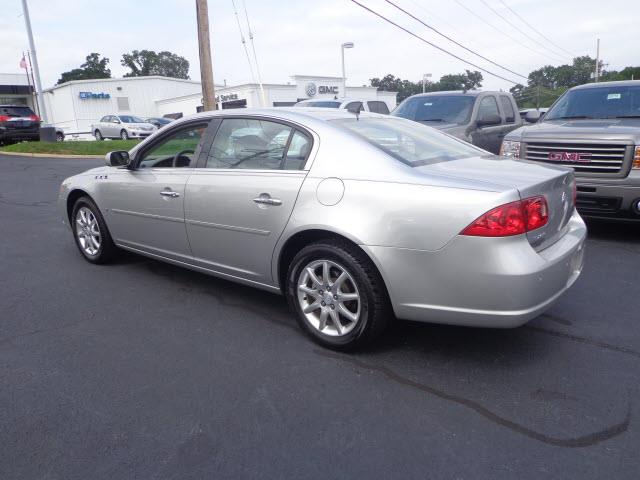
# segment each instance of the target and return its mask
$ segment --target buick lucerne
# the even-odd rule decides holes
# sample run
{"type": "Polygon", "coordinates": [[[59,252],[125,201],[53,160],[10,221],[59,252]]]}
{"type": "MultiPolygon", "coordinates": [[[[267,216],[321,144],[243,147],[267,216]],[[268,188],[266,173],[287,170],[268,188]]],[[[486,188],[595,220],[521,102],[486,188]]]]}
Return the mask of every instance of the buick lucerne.
{"type": "Polygon", "coordinates": [[[60,187],[59,204],[63,219],[71,228],[77,247],[87,261],[98,264],[108,262],[120,248],[284,295],[303,330],[320,345],[345,351],[375,338],[393,318],[482,327],[516,327],[539,315],[572,285],[582,270],[586,227],[575,209],[575,180],[570,169],[499,157],[424,125],[409,120],[364,112],[358,115],[342,109],[282,108],[238,111],[207,112],[175,121],[147,138],[129,152],[109,152],[105,165],[66,179],[60,187]]]}

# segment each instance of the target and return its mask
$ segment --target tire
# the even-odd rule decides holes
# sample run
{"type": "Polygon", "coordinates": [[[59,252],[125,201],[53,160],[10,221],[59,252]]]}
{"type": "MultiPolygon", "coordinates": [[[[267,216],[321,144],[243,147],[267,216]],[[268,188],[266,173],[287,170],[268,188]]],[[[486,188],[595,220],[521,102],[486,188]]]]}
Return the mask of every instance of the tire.
{"type": "Polygon", "coordinates": [[[63,133],[61,132],[56,132],[56,141],[59,142],[63,142],[65,137],[63,133]]]}
{"type": "Polygon", "coordinates": [[[120,138],[123,140],[128,140],[129,138],[129,136],[126,130],[124,128],[120,133],[120,138]]]}
{"type": "Polygon", "coordinates": [[[320,345],[334,350],[347,351],[362,347],[380,335],[392,319],[393,315],[386,287],[376,267],[366,255],[356,247],[345,241],[328,239],[310,244],[297,253],[289,266],[286,283],[286,295],[290,308],[294,311],[298,323],[304,332],[320,345]],[[315,280],[321,280],[323,285],[319,285],[309,273],[309,268],[314,271],[315,280]],[[328,269],[329,273],[328,281],[320,276],[328,269]],[[304,313],[303,308],[313,309],[304,313]],[[336,314],[339,326],[335,325],[336,314]],[[304,284],[305,290],[299,287],[304,284]],[[345,278],[341,283],[339,278],[345,278]]]}
{"type": "Polygon", "coordinates": [[[104,139],[104,138],[99,130],[96,129],[94,133],[95,139],[98,141],[103,141],[104,139]]]}
{"type": "Polygon", "coordinates": [[[113,259],[117,253],[117,248],[112,239],[103,217],[93,200],[88,197],[81,197],[76,202],[73,208],[71,219],[72,230],[75,242],[80,252],[84,257],[88,261],[95,264],[102,264],[107,263],[113,259]],[[98,244],[89,240],[88,235],[95,237],[96,229],[98,234],[98,244]],[[79,224],[78,220],[85,225],[79,224]],[[93,227],[97,225],[97,229],[93,227]]]}

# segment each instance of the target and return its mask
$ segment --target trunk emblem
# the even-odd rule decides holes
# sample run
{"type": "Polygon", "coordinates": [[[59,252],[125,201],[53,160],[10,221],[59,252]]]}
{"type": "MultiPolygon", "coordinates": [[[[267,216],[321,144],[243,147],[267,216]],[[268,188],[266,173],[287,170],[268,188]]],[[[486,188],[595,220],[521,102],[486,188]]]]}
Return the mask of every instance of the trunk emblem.
{"type": "Polygon", "coordinates": [[[586,163],[590,162],[592,154],[587,152],[548,152],[548,160],[552,161],[565,162],[586,163]]]}

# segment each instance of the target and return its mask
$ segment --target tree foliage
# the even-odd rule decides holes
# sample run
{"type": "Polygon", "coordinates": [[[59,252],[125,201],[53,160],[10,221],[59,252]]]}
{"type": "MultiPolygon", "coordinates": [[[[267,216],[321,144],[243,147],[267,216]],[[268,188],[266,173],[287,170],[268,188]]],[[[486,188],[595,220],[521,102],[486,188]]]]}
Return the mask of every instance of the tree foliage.
{"type": "MultiPolygon", "coordinates": [[[[467,70],[463,74],[450,74],[442,76],[438,82],[426,82],[425,87],[425,91],[430,92],[435,91],[458,90],[471,90],[482,86],[481,83],[483,79],[481,72],[467,70]]],[[[381,78],[374,78],[370,79],[371,85],[382,91],[393,91],[398,92],[398,103],[414,94],[421,93],[423,89],[421,81],[413,82],[409,80],[404,80],[389,74],[381,78]]]]}
{"type": "Polygon", "coordinates": [[[150,50],[133,50],[132,52],[123,54],[121,64],[131,70],[123,76],[128,77],[133,77],[157,75],[176,78],[189,79],[189,62],[183,57],[168,51],[157,52],[150,50]]]}
{"type": "Polygon", "coordinates": [[[109,59],[105,57],[101,58],[101,54],[93,52],[88,55],[85,62],[78,68],[62,73],[60,78],[56,84],[61,84],[69,81],[76,80],[111,78],[111,71],[107,67],[109,63],[109,59]]]}

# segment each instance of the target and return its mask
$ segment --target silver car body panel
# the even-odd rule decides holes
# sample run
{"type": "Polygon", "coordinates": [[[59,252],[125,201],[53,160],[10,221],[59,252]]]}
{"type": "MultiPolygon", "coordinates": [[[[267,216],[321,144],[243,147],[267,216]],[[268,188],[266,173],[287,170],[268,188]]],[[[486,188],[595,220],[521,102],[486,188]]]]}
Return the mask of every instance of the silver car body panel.
{"type": "MultiPolygon", "coordinates": [[[[377,267],[386,283],[395,313],[401,318],[468,325],[504,327],[522,324],[545,308],[573,282],[581,270],[586,227],[571,205],[569,216],[552,197],[564,193],[573,174],[565,169],[510,161],[478,152],[478,156],[412,168],[328,120],[353,116],[344,110],[299,108],[209,112],[178,120],[131,149],[131,158],[158,136],[198,119],[231,116],[277,119],[295,125],[313,137],[313,147],[303,170],[231,170],[200,168],[152,168],[144,171],[104,166],[64,180],[59,199],[62,216],[68,223],[67,200],[69,193],[81,190],[93,198],[104,216],[116,243],[121,247],[183,266],[272,291],[280,291],[280,258],[287,241],[304,231],[319,230],[339,235],[362,247],[377,267]],[[543,243],[524,235],[502,238],[461,237],[460,232],[482,214],[497,206],[537,194],[549,195],[550,209],[563,214],[561,222],[550,226],[543,243]],[[255,202],[266,195],[279,201],[278,205],[255,202]],[[180,195],[173,198],[160,195],[167,187],[180,195]]],[[[390,118],[383,115],[361,113],[361,117],[390,118]]],[[[389,119],[396,122],[411,122],[403,119],[389,119]]]]}

